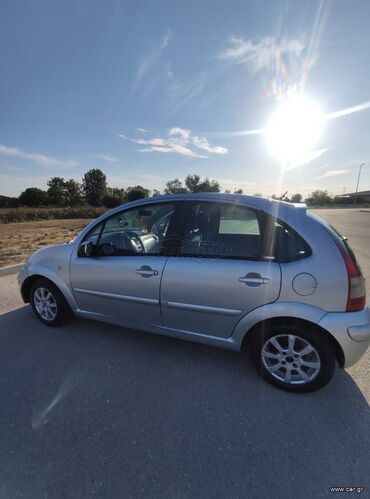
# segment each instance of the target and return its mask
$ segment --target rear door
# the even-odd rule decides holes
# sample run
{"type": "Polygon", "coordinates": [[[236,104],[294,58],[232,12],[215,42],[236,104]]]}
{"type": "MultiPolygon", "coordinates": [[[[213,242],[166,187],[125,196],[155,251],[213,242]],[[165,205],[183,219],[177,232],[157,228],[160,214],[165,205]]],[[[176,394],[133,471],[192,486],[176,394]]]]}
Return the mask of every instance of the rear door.
{"type": "Polygon", "coordinates": [[[210,202],[197,202],[185,201],[183,205],[183,226],[180,247],[176,256],[168,259],[162,276],[161,296],[162,323],[165,327],[221,337],[229,337],[237,323],[244,315],[257,307],[275,301],[279,294],[281,274],[279,263],[269,260],[265,261],[262,256],[263,222],[259,213],[251,208],[240,205],[210,202]]]}

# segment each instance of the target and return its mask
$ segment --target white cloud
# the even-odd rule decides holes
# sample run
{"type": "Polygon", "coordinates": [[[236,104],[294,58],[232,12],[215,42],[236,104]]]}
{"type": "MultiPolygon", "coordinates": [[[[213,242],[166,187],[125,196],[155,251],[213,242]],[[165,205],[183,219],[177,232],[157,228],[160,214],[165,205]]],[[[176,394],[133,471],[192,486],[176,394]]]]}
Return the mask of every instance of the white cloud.
{"type": "Polygon", "coordinates": [[[167,46],[169,42],[172,33],[168,30],[166,34],[162,38],[159,44],[153,48],[152,52],[140,62],[135,76],[133,85],[133,89],[135,89],[144,77],[155,65],[159,60],[164,50],[167,46]]]}
{"type": "Polygon", "coordinates": [[[117,134],[120,138],[125,139],[140,145],[145,145],[149,147],[138,149],[138,151],[146,153],[150,152],[175,153],[194,158],[200,158],[205,159],[209,157],[209,154],[224,154],[228,153],[228,149],[221,146],[212,146],[205,137],[200,137],[192,134],[190,130],[185,129],[178,127],[174,127],[169,129],[166,136],[162,137],[155,137],[146,139],[140,138],[130,138],[122,134],[117,134]],[[204,155],[203,151],[209,153],[204,155]]]}
{"type": "Polygon", "coordinates": [[[191,133],[190,130],[179,128],[181,127],[172,127],[168,132],[169,136],[177,136],[181,139],[186,140],[188,139],[191,133]]]}
{"type": "Polygon", "coordinates": [[[167,145],[164,139],[162,138],[154,138],[152,139],[129,139],[133,142],[138,143],[136,144],[146,145],[159,146],[159,147],[167,145]]]}
{"type": "Polygon", "coordinates": [[[62,167],[75,167],[80,165],[80,163],[72,160],[63,160],[42,154],[36,153],[32,153],[23,151],[18,148],[14,147],[10,147],[0,144],[0,155],[3,155],[32,161],[37,163],[42,166],[49,167],[57,166],[62,167]]]}
{"type": "Polygon", "coordinates": [[[236,63],[246,63],[252,72],[257,72],[263,69],[268,69],[280,61],[284,57],[298,58],[306,47],[302,40],[295,38],[290,40],[286,39],[278,41],[273,37],[266,37],[261,39],[255,43],[250,40],[246,40],[242,37],[229,37],[229,46],[218,54],[218,58],[236,63]]]}
{"type": "Polygon", "coordinates": [[[98,155],[96,156],[97,158],[107,162],[110,163],[115,163],[120,161],[120,159],[114,156],[107,154],[101,154],[103,155],[98,155]]]}
{"type": "Polygon", "coordinates": [[[137,151],[142,152],[163,152],[161,153],[173,152],[173,151],[172,147],[165,147],[151,146],[153,147],[140,149],[137,151]]]}
{"type": "Polygon", "coordinates": [[[228,151],[228,149],[224,147],[218,146],[211,146],[208,141],[205,137],[193,136],[191,139],[193,145],[197,147],[210,153],[221,154],[226,154],[228,151]]]}
{"type": "Polygon", "coordinates": [[[322,175],[316,178],[319,180],[320,179],[337,176],[344,175],[350,171],[347,169],[340,169],[338,170],[330,170],[326,172],[322,175]]]}

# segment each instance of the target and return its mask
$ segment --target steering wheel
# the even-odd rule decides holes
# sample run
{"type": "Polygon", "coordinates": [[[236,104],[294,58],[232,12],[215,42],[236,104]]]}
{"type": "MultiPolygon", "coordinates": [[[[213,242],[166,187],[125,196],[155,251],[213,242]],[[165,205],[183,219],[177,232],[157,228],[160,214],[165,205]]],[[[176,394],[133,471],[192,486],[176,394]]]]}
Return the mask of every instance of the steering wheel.
{"type": "Polygon", "coordinates": [[[141,239],[135,232],[131,231],[125,231],[124,234],[125,241],[125,245],[127,249],[131,249],[136,253],[145,253],[145,247],[141,239]],[[128,244],[126,246],[126,240],[128,244]]]}

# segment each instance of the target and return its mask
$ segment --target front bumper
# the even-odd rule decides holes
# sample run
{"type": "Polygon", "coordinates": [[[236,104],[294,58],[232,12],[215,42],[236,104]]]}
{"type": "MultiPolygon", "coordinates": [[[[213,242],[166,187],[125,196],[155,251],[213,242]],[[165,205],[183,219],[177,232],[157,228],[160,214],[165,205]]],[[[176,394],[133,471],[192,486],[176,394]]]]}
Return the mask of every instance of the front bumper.
{"type": "Polygon", "coordinates": [[[28,276],[28,273],[26,267],[24,266],[20,271],[17,276],[17,280],[19,288],[21,288],[24,281],[28,276]]]}
{"type": "Polygon", "coordinates": [[[333,335],[340,345],[343,351],[345,360],[344,367],[349,367],[355,364],[365,353],[370,344],[370,309],[367,307],[361,311],[357,312],[328,313],[320,320],[319,325],[333,335]]]}
{"type": "Polygon", "coordinates": [[[24,266],[20,271],[17,276],[17,280],[19,288],[23,300],[26,304],[29,300],[26,297],[24,293],[24,289],[23,285],[24,281],[32,274],[29,271],[29,265],[27,261],[24,266]]]}

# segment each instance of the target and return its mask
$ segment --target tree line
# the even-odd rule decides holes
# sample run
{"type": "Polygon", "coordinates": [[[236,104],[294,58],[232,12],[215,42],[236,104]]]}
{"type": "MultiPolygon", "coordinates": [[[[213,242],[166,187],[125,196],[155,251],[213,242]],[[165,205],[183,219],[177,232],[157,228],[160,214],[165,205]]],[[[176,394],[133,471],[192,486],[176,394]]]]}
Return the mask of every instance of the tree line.
{"type": "MultiPolygon", "coordinates": [[[[4,196],[0,196],[0,207],[8,207],[27,206],[31,207],[48,206],[55,206],[60,207],[89,205],[95,207],[113,208],[121,204],[143,198],[165,194],[195,193],[204,192],[221,192],[222,188],[217,180],[206,177],[202,179],[198,174],[189,175],[182,181],[176,178],[167,182],[163,192],[155,189],[152,191],[140,185],[131,186],[126,189],[108,186],[106,176],[100,169],[92,169],[85,173],[80,183],[73,179],[65,179],[61,177],[51,177],[48,181],[46,190],[34,187],[30,187],[24,190],[17,199],[4,196]]],[[[327,191],[315,190],[305,201],[309,204],[316,206],[329,205],[333,200],[327,191]]],[[[303,197],[299,192],[289,197],[285,196],[279,197],[273,195],[272,198],[295,203],[301,202],[303,197]]],[[[233,194],[243,194],[243,189],[235,189],[233,194]]],[[[259,192],[253,195],[263,197],[259,192]]],[[[230,193],[230,189],[223,192],[230,193]]]]}

